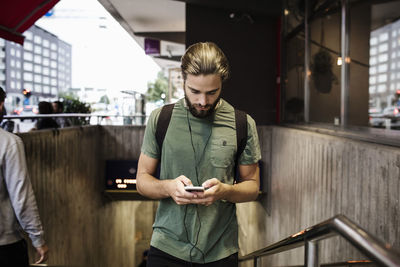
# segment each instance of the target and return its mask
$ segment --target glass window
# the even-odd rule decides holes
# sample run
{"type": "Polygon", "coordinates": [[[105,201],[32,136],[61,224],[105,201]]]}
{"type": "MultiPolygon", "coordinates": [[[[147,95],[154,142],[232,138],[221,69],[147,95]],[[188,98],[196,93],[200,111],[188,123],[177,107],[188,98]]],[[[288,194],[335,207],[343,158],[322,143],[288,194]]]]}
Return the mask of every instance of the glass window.
{"type": "Polygon", "coordinates": [[[21,72],[17,71],[16,74],[17,79],[21,79],[21,72]]]}
{"type": "Polygon", "coordinates": [[[36,45],[34,48],[34,52],[38,54],[41,54],[42,52],[42,48],[41,47],[36,45]]]}
{"type": "Polygon", "coordinates": [[[20,60],[16,60],[16,68],[21,68],[21,64],[20,60]]]}
{"type": "Polygon", "coordinates": [[[51,43],[51,50],[57,50],[57,45],[55,43],[51,43]]]}
{"type": "Polygon", "coordinates": [[[391,55],[392,59],[395,59],[397,54],[396,53],[392,53],[391,55]]]}
{"type": "Polygon", "coordinates": [[[33,80],[33,76],[32,73],[26,72],[24,74],[24,80],[28,81],[32,81],[33,80]]]}
{"type": "Polygon", "coordinates": [[[51,63],[51,67],[53,68],[57,68],[57,62],[52,60],[51,63]]]}
{"type": "Polygon", "coordinates": [[[392,32],[392,37],[396,37],[397,36],[397,32],[398,31],[394,30],[392,32]]]}
{"type": "Polygon", "coordinates": [[[50,93],[50,87],[45,85],[44,87],[43,85],[43,93],[48,93],[46,94],[50,93]]]}
{"type": "Polygon", "coordinates": [[[375,68],[377,67],[371,67],[369,70],[369,74],[371,75],[376,74],[377,69],[375,68]]]}
{"type": "Polygon", "coordinates": [[[371,76],[369,79],[369,83],[371,84],[375,84],[376,82],[376,77],[375,76],[371,76]]]}
{"type": "Polygon", "coordinates": [[[386,32],[379,35],[379,41],[382,42],[388,40],[388,35],[389,37],[388,32],[386,32]]]}
{"type": "Polygon", "coordinates": [[[388,43],[382,43],[384,44],[380,44],[379,47],[379,52],[386,52],[388,49],[388,43]]]}
{"type": "Polygon", "coordinates": [[[33,57],[32,53],[28,52],[24,52],[24,59],[30,61],[34,60],[33,59],[33,57]]]}
{"type": "Polygon", "coordinates": [[[43,46],[48,48],[50,45],[49,40],[45,39],[43,39],[43,46]]]}
{"type": "Polygon", "coordinates": [[[400,83],[397,83],[397,88],[400,89],[400,83]]]}
{"type": "Polygon", "coordinates": [[[35,65],[34,68],[34,72],[39,73],[39,75],[42,71],[42,67],[39,65],[35,65]]]}
{"type": "Polygon", "coordinates": [[[16,57],[20,58],[21,57],[21,53],[19,49],[17,50],[16,51],[16,57]]]}
{"type": "Polygon", "coordinates": [[[372,46],[377,44],[378,42],[378,41],[377,37],[372,37],[370,40],[370,45],[372,46]]]}
{"type": "Polygon", "coordinates": [[[377,89],[378,93],[381,93],[386,91],[386,84],[381,84],[379,85],[378,85],[377,89]]]}
{"type": "Polygon", "coordinates": [[[370,55],[373,56],[371,55],[376,55],[377,53],[377,48],[376,47],[372,47],[370,50],[370,55]]]}
{"type": "Polygon", "coordinates": [[[398,72],[397,75],[397,79],[400,79],[400,72],[398,72]]]}
{"type": "Polygon", "coordinates": [[[37,83],[41,83],[42,82],[42,78],[41,75],[36,75],[38,74],[34,75],[34,82],[37,83]]]}
{"type": "Polygon", "coordinates": [[[44,58],[43,61],[43,65],[45,66],[49,66],[50,62],[48,58],[44,58]]]}
{"type": "Polygon", "coordinates": [[[393,91],[395,90],[395,85],[393,82],[390,86],[390,90],[393,91]]]}
{"type": "Polygon", "coordinates": [[[10,65],[11,67],[15,67],[15,60],[13,59],[10,60],[10,65]]]}
{"type": "Polygon", "coordinates": [[[382,74],[378,76],[378,82],[380,83],[388,81],[387,80],[387,74],[382,74]]]}
{"type": "Polygon", "coordinates": [[[10,74],[11,78],[15,78],[16,77],[15,73],[16,74],[14,70],[11,70],[10,74]]]}
{"type": "Polygon", "coordinates": [[[15,82],[13,81],[10,82],[10,86],[12,89],[16,89],[15,82]]]}
{"type": "Polygon", "coordinates": [[[54,69],[52,69],[51,72],[51,76],[53,77],[57,77],[57,71],[54,69]]]}
{"type": "Polygon", "coordinates": [[[377,62],[377,58],[375,57],[371,57],[370,60],[370,65],[375,65],[377,62]]]}
{"type": "Polygon", "coordinates": [[[34,42],[38,44],[41,44],[42,43],[42,39],[39,35],[35,35],[34,38],[34,42]]]}
{"type": "Polygon", "coordinates": [[[48,75],[49,75],[50,72],[48,67],[43,67],[43,74],[48,75]]]}
{"type": "Polygon", "coordinates": [[[397,63],[397,68],[400,68],[400,61],[398,62],[397,63]]]}
{"type": "Polygon", "coordinates": [[[25,41],[24,44],[24,49],[27,50],[32,51],[33,47],[32,43],[27,41],[25,41]]]}
{"type": "Polygon", "coordinates": [[[52,87],[51,90],[52,94],[55,95],[57,94],[57,88],[56,87],[52,87]]]}
{"type": "Polygon", "coordinates": [[[45,84],[49,84],[50,82],[50,81],[49,77],[43,77],[43,83],[45,84]]]}
{"type": "Polygon", "coordinates": [[[31,31],[25,31],[23,35],[25,36],[27,40],[32,40],[32,36],[33,36],[31,31]]]}
{"type": "Polygon", "coordinates": [[[15,49],[13,48],[10,49],[10,54],[13,56],[15,56],[15,49]]]}
{"type": "Polygon", "coordinates": [[[392,73],[391,76],[390,76],[392,81],[396,79],[396,74],[392,73]]]}
{"type": "Polygon", "coordinates": [[[35,55],[34,58],[34,62],[38,64],[41,64],[42,60],[42,57],[39,55],[35,55]]]}
{"type": "Polygon", "coordinates": [[[57,59],[57,53],[52,51],[51,54],[51,59],[57,59]]]}
{"type": "Polygon", "coordinates": [[[32,71],[33,69],[33,64],[29,62],[24,62],[24,70],[28,71],[32,71]]]}
{"type": "Polygon", "coordinates": [[[378,56],[379,62],[384,62],[388,60],[388,54],[386,53],[384,54],[382,54],[378,56]]]}
{"type": "Polygon", "coordinates": [[[389,65],[385,64],[382,64],[378,66],[378,72],[382,73],[380,72],[386,72],[387,70],[387,66],[389,65]]]}
{"type": "Polygon", "coordinates": [[[22,89],[21,84],[21,82],[16,82],[16,89],[18,90],[22,89]]]}
{"type": "Polygon", "coordinates": [[[33,89],[37,92],[42,92],[42,86],[39,84],[35,84],[34,87],[36,89],[33,89]]]}
{"type": "Polygon", "coordinates": [[[32,83],[28,82],[25,82],[24,84],[24,88],[27,89],[32,89],[33,87],[32,83]]]}
{"type": "Polygon", "coordinates": [[[50,54],[49,49],[43,49],[43,56],[48,57],[49,57],[50,54]]]}
{"type": "Polygon", "coordinates": [[[395,41],[392,42],[392,47],[395,48],[396,48],[397,44],[397,42],[395,41]]]}
{"type": "Polygon", "coordinates": [[[51,79],[51,85],[56,86],[57,84],[57,79],[51,79]]]}

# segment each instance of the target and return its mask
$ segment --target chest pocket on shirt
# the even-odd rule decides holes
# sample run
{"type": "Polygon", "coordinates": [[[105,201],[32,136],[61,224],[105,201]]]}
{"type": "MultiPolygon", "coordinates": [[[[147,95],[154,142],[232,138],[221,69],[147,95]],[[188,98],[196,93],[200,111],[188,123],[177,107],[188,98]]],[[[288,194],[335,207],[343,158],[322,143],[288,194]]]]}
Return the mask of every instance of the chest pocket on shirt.
{"type": "Polygon", "coordinates": [[[223,168],[227,168],[234,163],[234,158],[236,151],[236,144],[232,142],[232,138],[229,138],[221,137],[211,141],[211,162],[213,166],[214,167],[223,168]]]}

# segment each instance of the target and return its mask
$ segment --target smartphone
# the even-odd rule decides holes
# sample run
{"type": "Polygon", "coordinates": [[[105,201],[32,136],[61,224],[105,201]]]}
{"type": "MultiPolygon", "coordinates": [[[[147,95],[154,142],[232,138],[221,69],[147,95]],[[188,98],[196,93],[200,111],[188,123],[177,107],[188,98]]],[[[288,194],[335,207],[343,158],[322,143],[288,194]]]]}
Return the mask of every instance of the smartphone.
{"type": "Polygon", "coordinates": [[[204,190],[205,190],[203,186],[186,186],[184,187],[186,191],[191,192],[204,192],[204,190]]]}

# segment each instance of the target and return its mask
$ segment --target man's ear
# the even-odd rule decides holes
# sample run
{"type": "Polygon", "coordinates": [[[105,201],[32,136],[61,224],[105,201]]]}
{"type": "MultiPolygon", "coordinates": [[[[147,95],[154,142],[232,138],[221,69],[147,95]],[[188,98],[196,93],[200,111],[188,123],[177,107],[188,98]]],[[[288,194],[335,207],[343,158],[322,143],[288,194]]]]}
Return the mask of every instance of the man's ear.
{"type": "Polygon", "coordinates": [[[0,102],[0,114],[1,114],[3,110],[4,102],[0,102]]]}

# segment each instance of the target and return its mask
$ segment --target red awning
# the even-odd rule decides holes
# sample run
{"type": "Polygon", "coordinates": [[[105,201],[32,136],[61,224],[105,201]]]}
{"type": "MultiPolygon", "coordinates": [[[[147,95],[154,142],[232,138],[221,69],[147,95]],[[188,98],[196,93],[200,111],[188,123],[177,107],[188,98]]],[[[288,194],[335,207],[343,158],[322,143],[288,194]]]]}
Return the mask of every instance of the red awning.
{"type": "Polygon", "coordinates": [[[23,32],[29,28],[40,18],[50,10],[59,0],[2,0],[0,6],[0,37],[23,45],[24,39],[23,32]]]}

